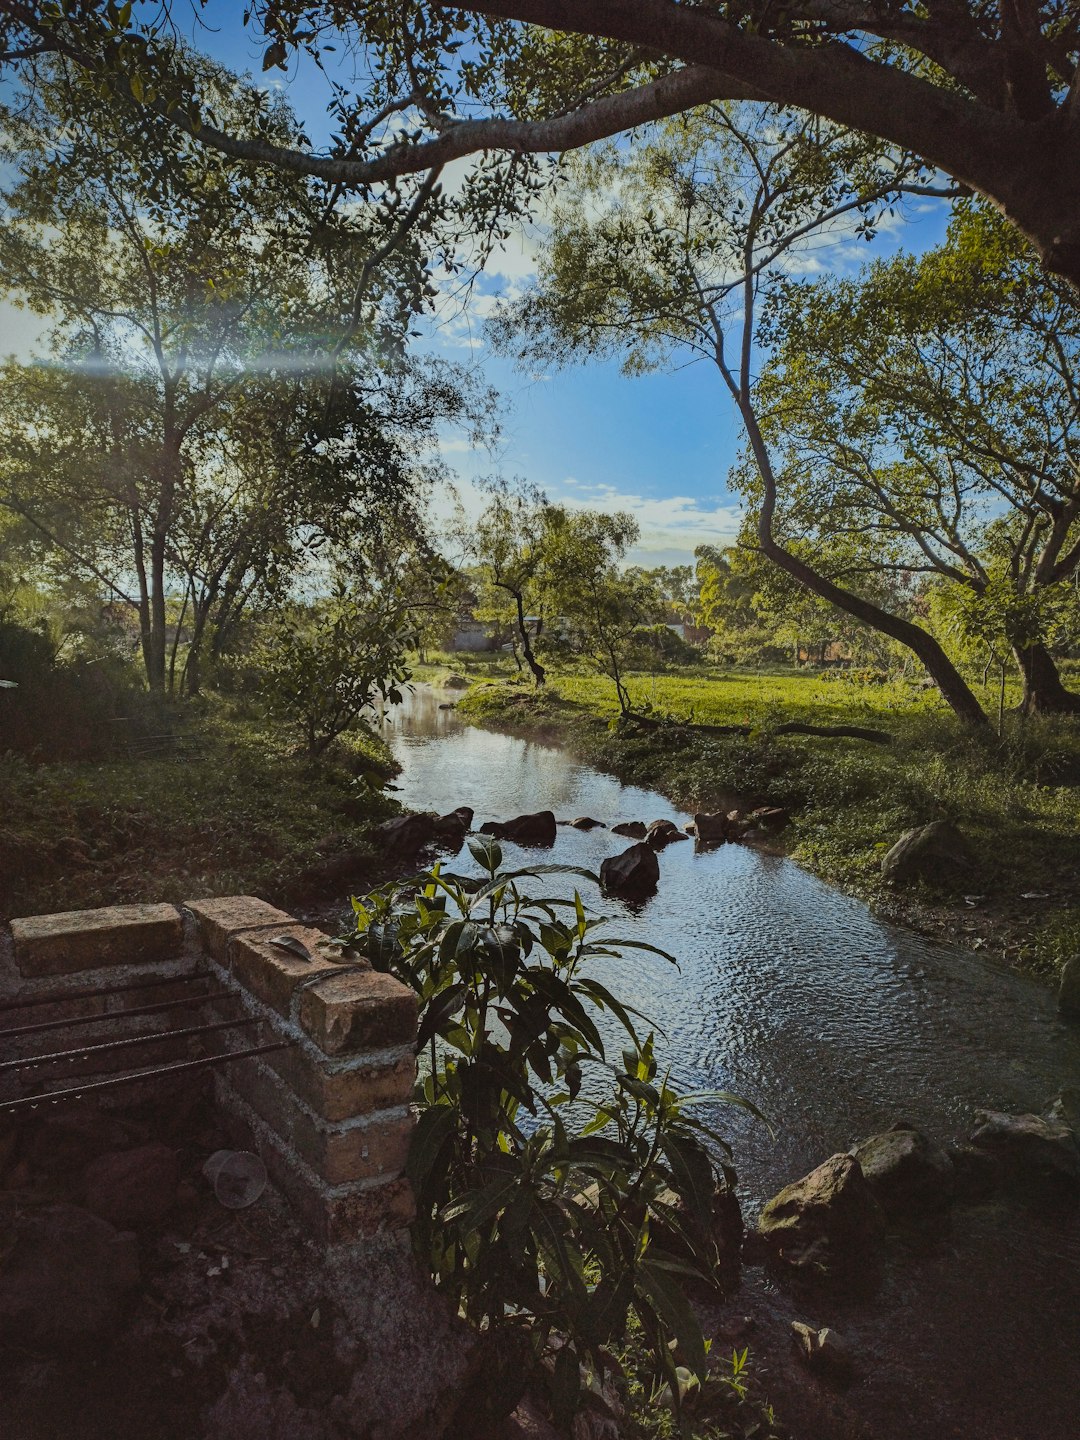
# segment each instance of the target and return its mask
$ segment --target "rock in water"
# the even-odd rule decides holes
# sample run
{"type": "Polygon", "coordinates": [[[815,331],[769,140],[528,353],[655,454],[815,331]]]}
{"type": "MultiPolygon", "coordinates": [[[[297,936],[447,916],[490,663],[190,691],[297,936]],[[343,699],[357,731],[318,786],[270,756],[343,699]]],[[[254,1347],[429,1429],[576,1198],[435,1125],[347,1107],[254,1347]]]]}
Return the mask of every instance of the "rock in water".
{"type": "Polygon", "coordinates": [[[474,813],[470,807],[462,806],[436,819],[434,823],[435,836],[439,841],[460,843],[464,839],[472,825],[474,813]]]}
{"type": "Polygon", "coordinates": [[[1024,1187],[1045,1188],[1048,1184],[1072,1190],[1080,1186],[1080,1154],[1072,1130],[1064,1123],[1030,1114],[1013,1116],[999,1112],[983,1111],[978,1114],[978,1122],[970,1137],[972,1144],[999,1157],[1011,1181],[1024,1187]]]}
{"type": "Polygon", "coordinates": [[[702,812],[694,815],[694,824],[697,840],[704,845],[724,843],[731,838],[731,828],[726,813],[720,812],[711,814],[702,812]]]}
{"type": "Polygon", "coordinates": [[[587,831],[597,828],[606,828],[603,822],[590,817],[581,816],[570,821],[570,826],[577,829],[587,831]]]}
{"type": "Polygon", "coordinates": [[[668,819],[653,821],[649,826],[646,835],[646,841],[653,849],[661,849],[670,843],[687,838],[683,832],[679,830],[675,823],[668,819]]]}
{"type": "Polygon", "coordinates": [[[432,842],[435,835],[435,817],[427,813],[417,813],[395,818],[379,825],[374,832],[383,849],[392,854],[413,854],[432,842]]]}
{"type": "Polygon", "coordinates": [[[865,1177],[889,1219],[899,1223],[919,1219],[944,1209],[951,1201],[954,1187],[953,1164],[944,1148],[913,1127],[900,1125],[862,1141],[851,1153],[859,1162],[865,1177]]]}
{"type": "Polygon", "coordinates": [[[641,898],[655,893],[659,880],[659,864],[654,850],[647,843],[640,843],[632,846],[618,855],[606,858],[601,865],[600,874],[602,890],[629,898],[641,898]]]}
{"type": "Polygon", "coordinates": [[[792,1324],[792,1334],[801,1356],[811,1371],[839,1385],[847,1385],[852,1379],[854,1366],[848,1345],[836,1331],[828,1327],[819,1329],[795,1320],[792,1324]]]}
{"type": "Polygon", "coordinates": [[[139,1283],[139,1263],[136,1237],[131,1232],[118,1233],[110,1224],[84,1210],[68,1204],[23,1213],[15,1223],[13,1241],[0,1263],[0,1336],[22,1344],[66,1347],[106,1337],[115,1330],[126,1298],[139,1283]]]}
{"type": "Polygon", "coordinates": [[[611,833],[623,837],[643,840],[647,833],[647,828],[644,822],[636,821],[618,823],[612,827],[611,833]]]}
{"type": "Polygon", "coordinates": [[[970,868],[974,862],[972,853],[966,839],[951,821],[939,820],[904,833],[884,856],[881,865],[883,879],[892,882],[900,882],[922,875],[931,880],[940,881],[970,868]]]}
{"type": "Polygon", "coordinates": [[[864,1265],[875,1265],[880,1258],[885,1228],[884,1213],[854,1156],[838,1153],[806,1176],[782,1189],[763,1209],[757,1228],[773,1258],[802,1275],[823,1277],[851,1273],[864,1265]]]}
{"type": "Polygon", "coordinates": [[[507,822],[488,822],[481,826],[481,834],[491,835],[498,839],[525,845],[551,846],[556,842],[557,826],[553,812],[548,810],[519,816],[507,822]]]}

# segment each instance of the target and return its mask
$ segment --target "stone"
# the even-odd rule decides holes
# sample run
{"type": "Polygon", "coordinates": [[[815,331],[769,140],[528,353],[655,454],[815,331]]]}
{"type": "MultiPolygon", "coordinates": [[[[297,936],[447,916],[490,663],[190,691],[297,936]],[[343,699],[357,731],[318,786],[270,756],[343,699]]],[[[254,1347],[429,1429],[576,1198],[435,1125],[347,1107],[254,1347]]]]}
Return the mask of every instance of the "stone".
{"type": "Polygon", "coordinates": [[[889,882],[901,882],[920,876],[935,881],[969,870],[975,861],[967,840],[952,821],[938,820],[905,832],[887,852],[881,862],[882,878],[889,882]]]}
{"type": "Polygon", "coordinates": [[[418,998],[414,991],[387,973],[368,971],[328,976],[303,989],[300,995],[298,1017],[301,1026],[325,1055],[335,1055],[382,1049],[395,1045],[413,1044],[416,1033],[418,998]]]}
{"type": "Polygon", "coordinates": [[[1058,1007],[1061,1013],[1073,1017],[1080,1018],[1080,956],[1075,956],[1065,963],[1061,973],[1058,994],[1058,1007]]]}
{"type": "Polygon", "coordinates": [[[84,1204],[89,1211],[121,1230],[141,1228],[162,1221],[175,1206],[180,1176],[177,1154],[165,1145],[156,1143],[100,1156],[87,1167],[84,1177],[84,1204]]]}
{"type": "Polygon", "coordinates": [[[696,839],[703,845],[723,843],[732,838],[730,824],[726,814],[719,812],[711,814],[702,812],[694,815],[694,824],[696,839]]]}
{"type": "Polygon", "coordinates": [[[581,816],[576,818],[569,822],[571,827],[581,830],[588,831],[597,828],[607,828],[604,822],[585,816],[581,816]]]}
{"type": "Polygon", "coordinates": [[[953,1196],[954,1181],[952,1161],[943,1147],[913,1127],[899,1125],[859,1143],[851,1152],[859,1162],[865,1177],[890,1221],[901,1223],[922,1218],[947,1207],[953,1196]]]}
{"type": "Polygon", "coordinates": [[[261,1060],[280,1077],[302,1101],[326,1121],[334,1122],[407,1104],[411,1100],[416,1074],[415,1056],[411,1052],[378,1060],[359,1058],[331,1062],[310,1048],[298,1045],[265,1054],[261,1060]]]}
{"type": "Polygon", "coordinates": [[[11,924],[16,965],[25,977],[55,976],[119,965],[159,962],[177,955],[183,939],[182,918],[175,906],[164,904],[136,904],[12,919],[11,924]]]}
{"type": "Polygon", "coordinates": [[[228,962],[234,978],[254,996],[287,1019],[291,1014],[294,994],[301,983],[321,973],[330,974],[340,967],[340,951],[323,932],[291,922],[285,926],[251,934],[241,933],[230,940],[227,953],[228,962]]]}
{"type": "Polygon", "coordinates": [[[688,835],[677,828],[665,828],[653,832],[647,836],[646,843],[655,850],[666,848],[667,845],[688,839],[688,835]]]}
{"type": "Polygon", "coordinates": [[[958,1203],[975,1204],[986,1200],[998,1189],[1004,1179],[1004,1168],[999,1156],[967,1142],[949,1142],[947,1150],[953,1165],[955,1199],[958,1203]]]}
{"type": "Polygon", "coordinates": [[[786,808],[773,806],[762,806],[750,812],[748,820],[759,827],[776,830],[782,828],[788,823],[789,813],[786,808]]]}
{"type": "Polygon", "coordinates": [[[438,840],[462,843],[472,826],[474,813],[470,807],[462,806],[447,814],[438,817],[435,822],[435,835],[438,840]]]}
{"type": "Polygon", "coordinates": [[[137,1240],[131,1232],[120,1233],[103,1219],[71,1204],[25,1210],[14,1222],[11,1238],[0,1261],[0,1337],[18,1344],[63,1349],[91,1342],[108,1340],[115,1331],[126,1301],[140,1280],[137,1240]]]}
{"type": "Polygon", "coordinates": [[[47,1117],[32,1129],[25,1157],[33,1170],[52,1175],[69,1175],[80,1170],[98,1156],[127,1147],[132,1141],[123,1122],[85,1101],[83,1105],[69,1107],[47,1117]]]}
{"type": "Polygon", "coordinates": [[[884,1213],[858,1162],[852,1155],[836,1154],[801,1179],[785,1187],[765,1205],[757,1227],[772,1258],[784,1266],[808,1277],[822,1277],[854,1271],[865,1263],[875,1264],[880,1258],[885,1228],[884,1213]]]}
{"type": "Polygon", "coordinates": [[[799,1353],[810,1371],[825,1379],[842,1386],[848,1385],[853,1377],[854,1365],[848,1345],[836,1331],[829,1327],[818,1329],[801,1321],[794,1321],[791,1326],[793,1338],[799,1353]]]}
{"type": "Polygon", "coordinates": [[[606,892],[630,898],[641,898],[653,894],[657,888],[659,880],[659,864],[654,850],[646,843],[638,843],[615,856],[605,858],[601,865],[600,874],[601,888],[606,892]]]}
{"type": "Polygon", "coordinates": [[[507,822],[488,822],[481,826],[480,833],[493,836],[497,839],[525,845],[553,846],[557,836],[557,825],[553,812],[548,810],[519,816],[507,822]]]}
{"type": "Polygon", "coordinates": [[[611,827],[611,833],[625,838],[644,839],[647,833],[647,828],[644,822],[636,821],[622,822],[611,827]]]}
{"type": "Polygon", "coordinates": [[[1080,1136],[1080,1085],[1066,1085],[1049,1103],[1045,1112],[1045,1119],[1066,1125],[1073,1133],[1074,1137],[1080,1136]]]}
{"type": "Polygon", "coordinates": [[[1080,1185],[1080,1151],[1069,1125],[1030,1114],[1012,1116],[1001,1112],[983,1111],[978,1114],[978,1123],[969,1138],[973,1145],[996,1156],[1013,1182],[1037,1188],[1053,1185],[1074,1190],[1080,1185]]]}
{"type": "Polygon", "coordinates": [[[196,920],[203,946],[211,956],[221,964],[225,964],[229,939],[241,932],[294,923],[290,915],[258,897],[246,895],[187,900],[183,906],[196,920]]]}
{"type": "Polygon", "coordinates": [[[374,832],[378,846],[386,853],[401,855],[413,855],[434,840],[436,831],[436,820],[433,815],[421,812],[398,817],[380,824],[374,832]]]}

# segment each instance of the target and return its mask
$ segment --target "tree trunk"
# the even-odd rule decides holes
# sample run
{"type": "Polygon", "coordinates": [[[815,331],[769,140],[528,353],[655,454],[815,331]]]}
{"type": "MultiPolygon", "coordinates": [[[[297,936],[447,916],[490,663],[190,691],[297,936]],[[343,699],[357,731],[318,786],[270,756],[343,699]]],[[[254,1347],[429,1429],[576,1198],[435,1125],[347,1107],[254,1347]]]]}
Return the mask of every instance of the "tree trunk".
{"type": "Polygon", "coordinates": [[[1026,646],[1014,645],[1012,649],[1023,678],[1023,694],[1020,706],[1021,713],[1028,714],[1042,713],[1051,714],[1080,712],[1080,695],[1065,689],[1052,656],[1040,641],[1026,646]]]}
{"type": "Polygon", "coordinates": [[[533,676],[537,688],[543,687],[546,680],[546,670],[537,660],[532,649],[524,614],[523,597],[521,591],[511,591],[515,600],[517,616],[517,625],[523,653],[527,664],[533,676]]]}

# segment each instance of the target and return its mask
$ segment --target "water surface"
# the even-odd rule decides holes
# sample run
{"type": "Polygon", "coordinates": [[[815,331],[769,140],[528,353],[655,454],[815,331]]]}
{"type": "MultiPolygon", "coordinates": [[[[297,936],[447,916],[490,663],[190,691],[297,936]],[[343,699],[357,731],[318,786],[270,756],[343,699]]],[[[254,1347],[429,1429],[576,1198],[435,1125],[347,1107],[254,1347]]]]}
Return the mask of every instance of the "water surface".
{"type": "MultiPolygon", "coordinates": [[[[657,1023],[658,1051],[683,1089],[729,1089],[751,1100],[769,1117],[775,1136],[743,1112],[726,1106],[710,1118],[732,1138],[747,1210],[832,1153],[903,1118],[943,1140],[965,1135],[978,1107],[1037,1112],[1062,1085],[1080,1078],[1080,1028],[1060,1019],[1049,991],[986,961],[897,929],[789,861],[734,844],[703,853],[685,841],[662,851],[659,893],[638,910],[598,894],[583,882],[545,877],[534,893],[569,895],[580,884],[587,904],[612,918],[612,931],[646,941],[678,956],[679,968],[637,953],[606,965],[600,978],[657,1023]]],[[[875,1305],[802,1308],[802,1317],[835,1324],[858,1343],[862,1376],[850,1401],[881,1437],[969,1437],[973,1440],[1049,1440],[1080,1435],[1080,1235],[1075,1211],[1065,1216],[990,1205],[958,1212],[951,1234],[924,1256],[895,1255],[875,1305]]],[[[454,695],[421,687],[387,715],[383,729],[402,767],[398,796],[408,807],[444,811],[468,804],[477,824],[549,808],[562,820],[585,814],[611,825],[625,820],[688,819],[656,792],[622,785],[558,747],[467,726],[448,708],[454,695]]],[[[563,828],[551,853],[504,845],[508,864],[557,861],[598,871],[602,859],[629,844],[604,828],[586,832],[563,828]]],[[[759,1318],[787,1323],[787,1303],[777,1295],[759,1318]]]]}

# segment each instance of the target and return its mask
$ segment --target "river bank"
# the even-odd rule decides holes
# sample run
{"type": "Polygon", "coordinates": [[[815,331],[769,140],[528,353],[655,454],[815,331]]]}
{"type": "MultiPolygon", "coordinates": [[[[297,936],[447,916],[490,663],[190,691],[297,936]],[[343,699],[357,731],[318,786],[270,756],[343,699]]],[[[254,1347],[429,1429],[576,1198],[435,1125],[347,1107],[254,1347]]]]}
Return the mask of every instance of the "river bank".
{"type": "Polygon", "coordinates": [[[877,687],[851,687],[819,681],[787,682],[688,674],[631,677],[631,690],[643,702],[646,724],[618,724],[608,682],[594,677],[557,675],[540,693],[519,683],[480,677],[455,695],[463,719],[569,745],[583,759],[628,783],[653,787],[689,813],[771,805],[787,810],[790,822],[772,844],[823,879],[866,902],[881,917],[1054,982],[1062,965],[1080,946],[1080,911],[1074,907],[1080,881],[1080,733],[1073,722],[1016,724],[1001,741],[978,744],[926,700],[877,687]],[[896,887],[881,881],[881,857],[904,831],[943,817],[956,822],[972,846],[974,865],[957,875],[896,887]],[[821,725],[854,724],[885,730],[892,742],[776,734],[778,725],[790,720],[821,725]],[[721,726],[748,723],[750,735],[716,733],[721,726]]]}

